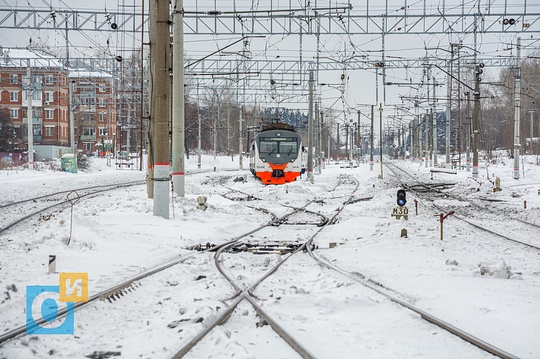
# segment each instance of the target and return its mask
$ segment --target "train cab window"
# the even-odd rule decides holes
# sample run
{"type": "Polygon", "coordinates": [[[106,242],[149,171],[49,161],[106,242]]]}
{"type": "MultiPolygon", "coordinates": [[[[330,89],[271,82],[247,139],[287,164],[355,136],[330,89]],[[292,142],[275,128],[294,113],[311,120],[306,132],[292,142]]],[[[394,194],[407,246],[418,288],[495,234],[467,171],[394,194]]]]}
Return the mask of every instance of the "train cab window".
{"type": "Polygon", "coordinates": [[[264,154],[276,153],[277,151],[277,144],[276,142],[262,141],[260,143],[260,152],[264,154]]]}
{"type": "Polygon", "coordinates": [[[290,155],[298,152],[297,145],[297,143],[295,142],[282,142],[280,145],[280,153],[290,155]]]}

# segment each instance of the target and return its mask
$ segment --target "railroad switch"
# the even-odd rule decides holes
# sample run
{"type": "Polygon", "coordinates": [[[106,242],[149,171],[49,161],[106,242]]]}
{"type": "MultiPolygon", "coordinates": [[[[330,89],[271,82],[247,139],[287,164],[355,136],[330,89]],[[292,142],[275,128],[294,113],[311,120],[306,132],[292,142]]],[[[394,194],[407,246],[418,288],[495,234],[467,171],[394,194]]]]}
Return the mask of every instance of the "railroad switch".
{"type": "Polygon", "coordinates": [[[269,242],[265,243],[239,243],[232,247],[230,251],[234,253],[243,252],[249,252],[253,254],[279,254],[281,255],[293,252],[299,248],[303,244],[296,242],[293,243],[289,242],[269,242]]]}

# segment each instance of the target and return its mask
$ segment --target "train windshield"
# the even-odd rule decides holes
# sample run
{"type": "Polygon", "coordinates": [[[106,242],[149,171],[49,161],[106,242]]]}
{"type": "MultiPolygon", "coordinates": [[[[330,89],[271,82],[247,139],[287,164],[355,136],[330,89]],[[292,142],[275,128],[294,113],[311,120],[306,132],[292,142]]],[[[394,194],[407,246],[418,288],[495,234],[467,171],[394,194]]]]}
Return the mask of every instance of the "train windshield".
{"type": "Polygon", "coordinates": [[[296,138],[261,138],[259,148],[260,154],[279,154],[292,155],[298,153],[298,143],[296,138]]]}

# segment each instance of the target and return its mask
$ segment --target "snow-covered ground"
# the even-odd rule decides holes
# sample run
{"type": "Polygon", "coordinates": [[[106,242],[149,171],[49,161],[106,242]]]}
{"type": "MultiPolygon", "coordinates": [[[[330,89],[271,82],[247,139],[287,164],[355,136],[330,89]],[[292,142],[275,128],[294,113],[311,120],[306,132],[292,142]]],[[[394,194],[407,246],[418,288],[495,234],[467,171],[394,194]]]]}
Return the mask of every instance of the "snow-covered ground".
{"type": "MultiPolygon", "coordinates": [[[[360,273],[395,291],[412,303],[498,347],[522,358],[540,358],[540,255],[538,251],[484,234],[451,216],[444,223],[444,241],[440,240],[438,212],[427,200],[419,198],[419,214],[414,214],[414,194],[408,193],[409,221],[397,220],[390,216],[395,203],[397,184],[386,169],[382,180],[378,178],[379,164],[371,171],[368,163],[361,163],[355,168],[342,168],[343,164],[328,163],[312,184],[304,178],[285,186],[264,186],[249,175],[247,183],[232,180],[249,173],[245,159],[243,170],[238,170],[238,158],[203,156],[202,169],[208,172],[198,173],[196,158],[187,160],[186,197],[172,200],[170,220],[152,216],[152,199],[147,198],[145,185],[123,189],[82,201],[74,207],[72,240],[69,246],[65,244],[70,228],[70,210],[56,211],[51,218],[17,226],[0,235],[0,333],[25,323],[26,285],[58,285],[58,274],[47,274],[49,255],[57,255],[57,272],[88,272],[90,296],[136,274],[189,252],[188,247],[198,244],[224,242],[263,223],[269,216],[221,196],[223,189],[216,176],[229,176],[226,185],[263,198],[268,206],[305,204],[311,198],[326,198],[340,176],[347,173],[360,181],[358,197],[374,197],[347,206],[335,224],[324,229],[316,240],[321,255],[343,269],[360,273]],[[199,195],[208,196],[208,210],[196,210],[199,195]],[[399,236],[403,228],[407,229],[407,238],[399,236]]],[[[451,347],[457,339],[435,327],[426,327],[417,316],[405,313],[391,315],[383,307],[375,309],[370,303],[383,301],[359,285],[327,274],[302,255],[286,265],[256,292],[263,297],[281,298],[263,303],[264,308],[285,320],[290,331],[303,343],[325,358],[468,357],[490,357],[471,345],[451,347]],[[289,285],[295,278],[293,272],[306,279],[301,284],[289,285]],[[287,283],[279,293],[274,293],[279,282],[287,283]],[[324,330],[334,327],[340,331],[328,332],[324,330]],[[379,332],[389,333],[383,340],[379,332]]],[[[117,352],[127,358],[169,358],[195,328],[184,326],[182,318],[212,316],[210,301],[225,298],[234,291],[213,269],[210,256],[201,256],[154,279],[143,282],[141,287],[116,302],[99,301],[75,313],[75,335],[26,335],[0,346],[0,358],[84,358],[95,352],[117,352]],[[207,278],[195,282],[203,273],[207,278]]],[[[499,217],[481,217],[485,227],[495,229],[505,225],[506,216],[521,216],[540,225],[540,171],[535,158],[524,158],[524,171],[519,181],[512,178],[512,161],[504,158],[486,168],[483,164],[478,179],[472,179],[470,172],[460,171],[456,174],[435,173],[433,181],[456,182],[451,192],[473,199],[479,197],[501,200],[492,205],[501,211],[499,217]],[[498,176],[501,180],[502,191],[493,193],[493,183],[498,176]]],[[[92,157],[90,170],[76,174],[46,171],[0,171],[0,205],[40,194],[115,181],[144,180],[145,173],[106,166],[106,160],[92,157]]],[[[296,354],[278,339],[258,343],[257,338],[271,329],[250,327],[237,317],[249,317],[253,314],[247,308],[228,321],[223,332],[213,334],[202,347],[190,353],[191,357],[287,358],[296,354]],[[254,343],[263,348],[264,356],[253,354],[254,343]]],[[[429,169],[418,161],[395,161],[394,163],[429,181],[429,169]]],[[[450,200],[440,200],[440,204],[471,220],[473,207],[450,200]]],[[[245,265],[246,256],[238,256],[238,266],[245,265]]],[[[540,230],[531,230],[531,237],[540,238],[540,230]]],[[[254,256],[253,268],[261,258],[254,256]]]]}

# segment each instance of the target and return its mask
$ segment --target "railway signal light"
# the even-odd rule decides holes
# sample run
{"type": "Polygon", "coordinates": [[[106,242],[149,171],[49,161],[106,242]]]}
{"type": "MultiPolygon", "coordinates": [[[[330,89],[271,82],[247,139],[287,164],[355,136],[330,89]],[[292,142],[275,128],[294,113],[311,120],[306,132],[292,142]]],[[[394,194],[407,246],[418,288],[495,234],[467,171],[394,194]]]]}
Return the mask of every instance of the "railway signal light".
{"type": "Polygon", "coordinates": [[[514,25],[516,22],[517,21],[513,18],[508,18],[510,19],[505,18],[504,20],[503,18],[503,25],[514,25]]]}
{"type": "Polygon", "coordinates": [[[397,191],[397,205],[401,207],[405,205],[406,203],[406,194],[405,190],[401,189],[397,191]]]}

